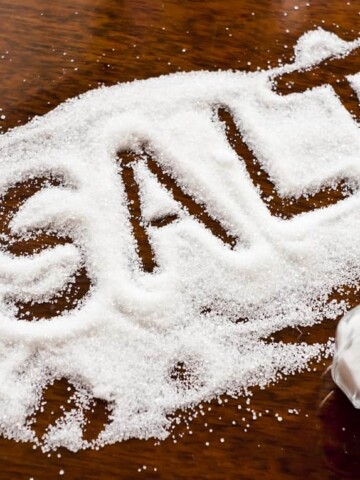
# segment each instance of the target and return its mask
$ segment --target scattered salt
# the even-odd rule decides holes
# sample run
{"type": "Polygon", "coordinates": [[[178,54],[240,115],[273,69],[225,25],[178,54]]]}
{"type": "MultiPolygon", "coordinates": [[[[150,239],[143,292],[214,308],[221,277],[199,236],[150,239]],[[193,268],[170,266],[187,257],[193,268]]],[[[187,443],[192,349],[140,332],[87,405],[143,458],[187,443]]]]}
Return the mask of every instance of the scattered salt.
{"type": "MultiPolygon", "coordinates": [[[[254,73],[202,72],[175,75],[98,89],[69,101],[43,117],[0,136],[0,195],[18,182],[45,176],[62,177],[60,186],[47,185],[22,204],[10,222],[11,233],[30,239],[38,229],[56,231],[73,240],[30,256],[13,256],[3,247],[0,251],[0,433],[11,439],[37,442],[45,451],[65,447],[73,451],[89,447],[95,448],[133,437],[164,439],[169,435],[172,411],[189,407],[227,392],[240,395],[299,371],[332,352],[332,344],[285,343],[265,340],[284,327],[309,326],[343,312],[347,305],[326,301],[334,287],[359,281],[360,275],[360,196],[356,189],[360,176],[358,157],[360,142],[358,126],[328,85],[299,94],[279,95],[272,90],[272,80],[281,74],[309,67],[331,56],[344,56],[359,45],[359,41],[348,43],[331,33],[319,29],[301,36],[295,49],[295,63],[254,73]],[[272,216],[248,174],[245,165],[228,143],[224,125],[215,112],[220,105],[230,112],[241,135],[275,183],[280,194],[290,197],[310,194],[345,177],[356,193],[335,205],[286,220],[272,216]],[[54,316],[51,320],[18,320],[16,306],[18,302],[45,302],[62,292],[80,270],[86,270],[92,288],[75,309],[54,316]],[[42,389],[57,378],[66,378],[75,386],[77,405],[48,427],[45,436],[37,439],[28,415],[40,406],[42,389]],[[131,169],[138,187],[143,217],[141,221],[153,256],[152,273],[144,269],[131,223],[131,208],[121,174],[127,168],[131,169]],[[93,397],[107,401],[112,418],[95,440],[84,441],[85,414],[93,397]],[[176,185],[222,227],[222,238],[217,237],[202,219],[175,199],[172,190],[161,178],[176,179],[176,185]],[[125,161],[124,152],[131,150],[136,156],[130,166],[125,161]],[[166,225],[155,223],[170,216],[172,220],[166,225]],[[223,240],[233,238],[234,246],[223,240]]],[[[360,92],[360,76],[354,74],[349,81],[356,92],[360,92]]]]}

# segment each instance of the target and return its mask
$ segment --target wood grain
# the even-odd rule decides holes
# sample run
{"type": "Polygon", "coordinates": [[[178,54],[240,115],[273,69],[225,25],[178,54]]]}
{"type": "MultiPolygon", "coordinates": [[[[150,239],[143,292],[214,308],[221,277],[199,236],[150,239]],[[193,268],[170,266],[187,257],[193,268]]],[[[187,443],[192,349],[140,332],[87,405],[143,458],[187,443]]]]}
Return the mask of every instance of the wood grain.
{"type": "MultiPolygon", "coordinates": [[[[180,71],[229,69],[248,70],[277,65],[279,60],[290,61],[293,46],[299,36],[307,30],[320,26],[336,33],[346,40],[353,40],[360,32],[359,2],[314,0],[307,7],[305,1],[281,0],[181,0],[63,0],[59,3],[40,0],[0,0],[0,36],[1,112],[0,127],[3,131],[27,122],[29,118],[46,113],[64,100],[102,84],[106,85],[180,71]]],[[[255,390],[250,406],[242,399],[224,398],[222,403],[204,404],[205,415],[198,413],[189,430],[181,424],[165,442],[132,440],[96,451],[86,451],[75,454],[62,450],[48,456],[26,444],[0,439],[0,478],[4,480],[45,480],[58,478],[90,480],[138,479],[319,479],[360,478],[360,415],[334,386],[326,370],[332,360],[328,359],[304,374],[291,377],[265,390],[255,390]],[[252,409],[257,412],[257,420],[253,419],[252,409]],[[64,469],[64,478],[58,475],[64,469]]],[[[276,86],[279,94],[287,94],[289,80],[299,92],[321,83],[331,83],[346,108],[359,118],[359,105],[343,75],[360,70],[358,51],[347,59],[316,70],[314,75],[303,75],[280,79],[276,86]]],[[[276,198],[269,206],[271,214],[289,216],[342,200],[344,193],[340,187],[319,193],[313,200],[300,199],[294,204],[278,197],[265,171],[256,177],[264,197],[272,194],[276,198]]],[[[46,393],[45,413],[38,416],[35,427],[39,433],[69,397],[66,381],[55,383],[46,393]]],[[[325,320],[322,324],[301,332],[291,328],[279,333],[277,339],[289,342],[303,339],[309,342],[324,341],[335,333],[336,321],[325,320]]],[[[38,187],[18,185],[2,203],[1,230],[6,231],[8,219],[24,198],[38,187]]],[[[12,239],[11,248],[19,254],[56,242],[72,240],[40,235],[27,245],[12,239]]],[[[106,420],[106,406],[99,401],[89,419],[87,438],[94,438],[106,420]]],[[[249,156],[248,168],[253,174],[260,169],[238,141],[230,119],[226,119],[233,147],[249,156]]],[[[54,307],[50,304],[18,307],[20,312],[31,310],[30,316],[52,317],[54,307]]],[[[86,272],[82,272],[74,290],[68,294],[74,302],[90,289],[86,272]]],[[[359,302],[357,289],[344,289],[343,295],[353,306],[359,302]]],[[[151,252],[144,252],[145,259],[151,267],[151,252]]],[[[55,307],[63,310],[67,305],[60,304],[55,307]]]]}

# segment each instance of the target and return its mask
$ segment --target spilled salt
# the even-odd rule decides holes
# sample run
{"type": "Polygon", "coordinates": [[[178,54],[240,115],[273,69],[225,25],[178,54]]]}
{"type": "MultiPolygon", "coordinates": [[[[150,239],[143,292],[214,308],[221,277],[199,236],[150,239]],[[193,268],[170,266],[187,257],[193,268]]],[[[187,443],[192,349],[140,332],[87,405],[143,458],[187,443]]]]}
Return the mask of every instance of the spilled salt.
{"type": "MultiPolygon", "coordinates": [[[[4,195],[16,183],[39,177],[61,177],[60,186],[46,185],[22,204],[9,223],[12,234],[28,239],[39,230],[49,230],[72,240],[29,256],[14,256],[7,250],[8,234],[1,234],[0,277],[0,433],[6,437],[35,443],[45,451],[65,447],[73,451],[89,447],[96,448],[133,437],[165,439],[170,433],[171,413],[224,394],[240,395],[307,368],[310,362],[332,353],[332,344],[285,343],[266,340],[284,327],[311,326],[325,317],[334,318],[346,308],[346,304],[326,301],[334,287],[359,281],[360,227],[358,183],[360,176],[358,157],[360,138],[357,124],[328,85],[297,94],[279,96],[272,88],[272,80],[283,73],[307,68],[331,56],[344,56],[360,44],[347,42],[321,29],[302,35],[295,49],[295,62],[272,70],[249,73],[229,72],[179,74],[98,89],[67,102],[45,116],[0,136],[0,195],[4,195]],[[343,179],[351,183],[354,194],[334,205],[285,220],[271,214],[252,181],[242,160],[229,145],[223,121],[214,113],[219,106],[230,112],[241,135],[283,196],[298,198],[343,179]],[[62,293],[80,270],[86,270],[92,286],[77,307],[54,316],[51,320],[22,321],[17,312],[17,302],[45,302],[62,293]],[[42,438],[37,438],[30,418],[40,405],[43,388],[58,378],[66,378],[76,389],[76,405],[48,428],[42,438]],[[96,439],[83,440],[86,414],[94,397],[106,401],[110,411],[109,421],[96,439]],[[139,253],[139,244],[133,230],[133,221],[145,230],[154,261],[147,271],[139,253]],[[142,217],[136,221],[123,179],[125,171],[133,175],[141,203],[142,217]],[[185,207],[175,196],[176,187],[193,199],[193,207],[185,207]],[[208,214],[224,232],[220,239],[203,219],[208,214]],[[126,150],[135,153],[131,164],[126,160],[126,150]],[[205,205],[202,217],[191,211],[205,205]],[[165,177],[173,180],[173,188],[166,184],[165,177]],[[167,224],[156,223],[165,218],[171,218],[167,224]]],[[[351,84],[356,93],[360,91],[360,76],[352,75],[351,84]]]]}

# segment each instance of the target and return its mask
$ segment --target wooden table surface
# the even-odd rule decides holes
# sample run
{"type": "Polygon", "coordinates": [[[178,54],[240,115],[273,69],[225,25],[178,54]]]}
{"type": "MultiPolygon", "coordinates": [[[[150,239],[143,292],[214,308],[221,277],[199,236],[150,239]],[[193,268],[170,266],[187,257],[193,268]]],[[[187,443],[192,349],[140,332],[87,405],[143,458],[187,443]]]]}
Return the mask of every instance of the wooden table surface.
{"type": "MultiPolygon", "coordinates": [[[[297,38],[306,31],[318,26],[336,33],[346,40],[356,39],[360,29],[360,1],[338,0],[271,0],[67,0],[52,2],[42,0],[0,0],[0,36],[1,126],[2,131],[26,122],[35,115],[44,114],[66,99],[103,84],[107,85],[179,71],[228,69],[249,70],[277,65],[278,60],[290,61],[297,38]]],[[[250,406],[242,399],[224,398],[224,403],[212,402],[211,411],[194,419],[191,436],[181,424],[165,442],[132,440],[96,451],[85,451],[75,454],[62,450],[47,456],[31,445],[0,439],[0,480],[101,479],[303,479],[360,478],[360,415],[334,386],[327,370],[329,359],[305,372],[261,391],[255,389],[250,406]],[[251,410],[263,414],[254,421],[251,410]],[[280,423],[275,414],[284,418],[280,423]]],[[[331,83],[346,108],[360,119],[358,102],[343,75],[360,71],[360,61],[356,52],[347,59],[315,70],[310,74],[293,76],[294,90],[300,91],[322,83],[331,83]]],[[[342,197],[341,189],[325,192],[308,201],[301,199],[293,205],[280,199],[266,174],[256,178],[264,194],[273,193],[275,198],[269,207],[273,214],[291,215],[335,201],[342,197]]],[[[45,412],[37,417],[36,428],[40,433],[49,421],[51,411],[59,412],[68,395],[66,381],[60,381],[46,391],[45,412]]],[[[288,342],[303,339],[309,342],[324,341],[335,333],[336,322],[326,320],[320,325],[301,332],[290,330],[281,332],[277,338],[288,342]]],[[[17,185],[10,195],[3,199],[3,211],[0,221],[2,231],[6,231],[9,217],[16,206],[40,185],[17,185]]],[[[86,438],[93,438],[106,420],[105,406],[99,402],[92,416],[86,438]]],[[[32,246],[16,241],[11,248],[18,254],[58,240],[42,237],[32,246]]],[[[252,160],[234,135],[228,119],[232,144],[246,160],[250,171],[256,171],[252,160]]],[[[50,304],[31,306],[31,315],[51,317],[54,307],[50,304]]],[[[88,289],[87,277],[82,273],[72,295],[74,301],[88,289]]],[[[351,288],[342,295],[354,306],[358,303],[356,291],[351,288]]],[[[278,92],[286,93],[285,79],[278,81],[278,92]]]]}

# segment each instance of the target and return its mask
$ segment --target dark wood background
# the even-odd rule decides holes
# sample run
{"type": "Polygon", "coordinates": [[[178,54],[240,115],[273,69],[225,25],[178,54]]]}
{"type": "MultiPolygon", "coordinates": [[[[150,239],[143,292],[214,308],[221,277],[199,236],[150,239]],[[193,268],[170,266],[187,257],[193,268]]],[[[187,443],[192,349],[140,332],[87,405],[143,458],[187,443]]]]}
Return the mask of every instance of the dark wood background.
{"type": "MultiPolygon", "coordinates": [[[[102,84],[106,85],[180,71],[229,69],[252,70],[277,65],[278,59],[289,61],[294,43],[302,33],[319,25],[349,40],[356,38],[360,29],[360,4],[356,1],[334,0],[309,0],[310,7],[302,0],[100,0],[63,0],[56,2],[41,0],[0,0],[0,52],[1,112],[0,127],[3,131],[27,122],[29,118],[46,113],[64,100],[102,84]]],[[[0,480],[95,479],[271,479],[317,479],[360,478],[360,415],[334,386],[327,370],[330,358],[304,374],[294,376],[262,391],[255,390],[250,406],[242,399],[225,399],[221,405],[214,401],[205,416],[199,415],[191,425],[192,435],[181,424],[165,442],[132,440],[96,451],[86,451],[75,454],[62,450],[48,456],[26,444],[0,439],[0,480]],[[253,421],[251,409],[263,415],[253,421]],[[298,414],[291,413],[288,409],[296,409],[298,414]],[[284,419],[279,422],[276,413],[284,419]]],[[[347,60],[317,69],[310,74],[292,78],[298,91],[323,82],[333,84],[345,106],[357,117],[358,102],[342,75],[360,70],[360,60],[356,51],[347,60]]],[[[269,208],[273,214],[293,215],[298,212],[336,201],[343,196],[340,185],[336,190],[320,193],[308,202],[302,199],[294,206],[276,196],[269,208]]],[[[39,433],[68,397],[66,381],[59,381],[47,391],[45,413],[37,417],[36,428],[39,433]]],[[[277,338],[286,341],[305,340],[309,342],[324,341],[335,333],[336,322],[325,320],[323,324],[301,332],[292,330],[282,331],[277,338]]],[[[93,439],[106,419],[106,410],[100,401],[94,410],[86,436],[93,439]]],[[[3,202],[0,222],[4,231],[15,205],[13,192],[3,202]]],[[[37,188],[41,184],[29,186],[15,186],[18,203],[37,188]]],[[[274,193],[274,187],[264,172],[258,181],[264,194],[274,193]]],[[[32,307],[32,315],[52,316],[52,307],[48,304],[32,307]]],[[[81,273],[74,299],[89,287],[85,276],[81,273]]],[[[358,303],[356,289],[347,289],[343,295],[353,306],[358,303]]],[[[246,157],[243,145],[235,139],[229,122],[229,134],[236,149],[246,157]]],[[[13,239],[15,254],[27,249],[13,239]]],[[[57,240],[39,237],[37,247],[57,240]]],[[[285,79],[278,83],[279,92],[286,92],[285,79]]],[[[257,169],[249,159],[248,169],[257,169]]]]}

